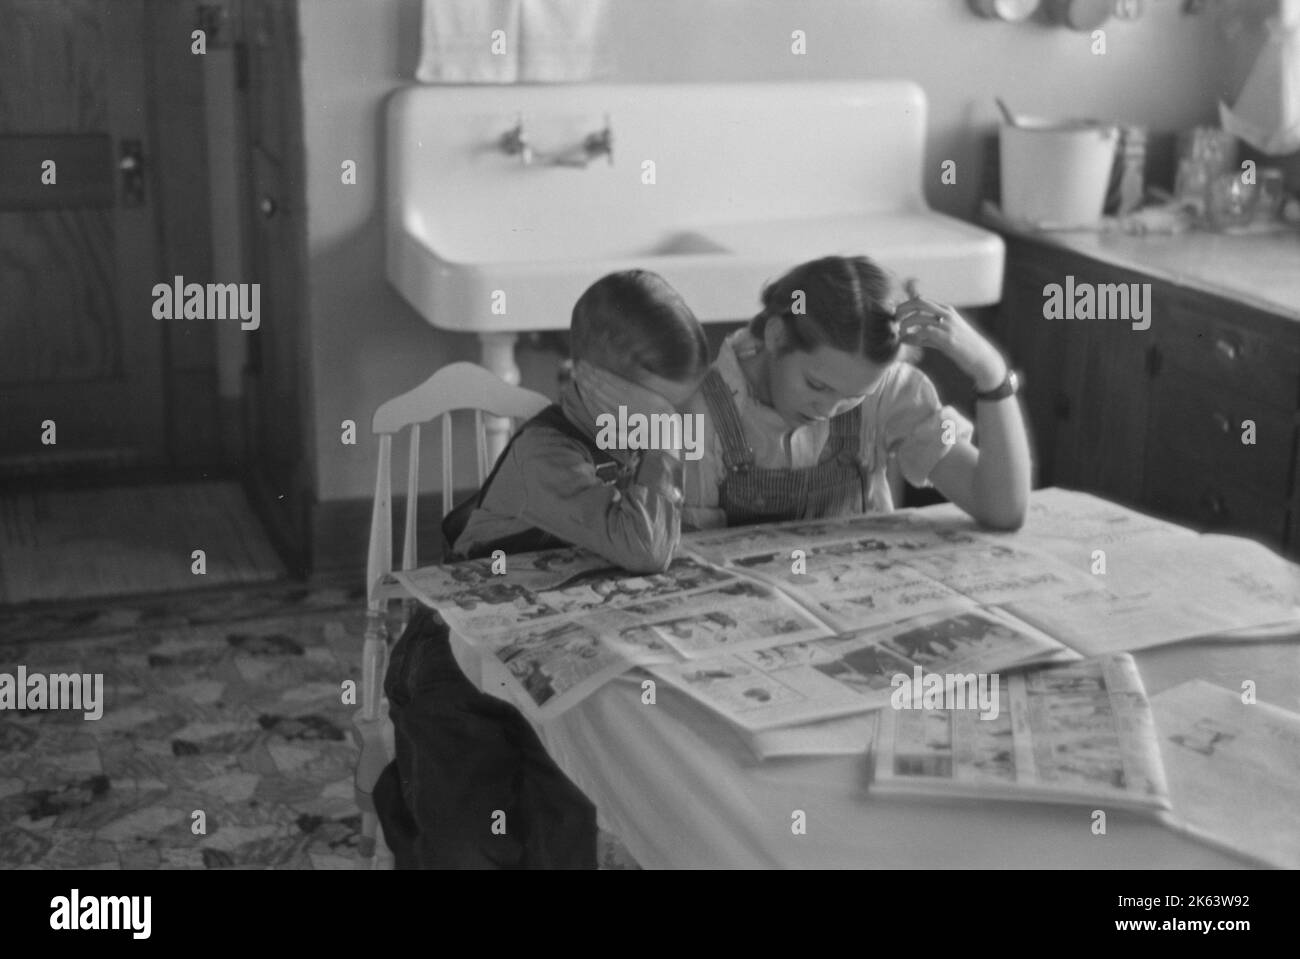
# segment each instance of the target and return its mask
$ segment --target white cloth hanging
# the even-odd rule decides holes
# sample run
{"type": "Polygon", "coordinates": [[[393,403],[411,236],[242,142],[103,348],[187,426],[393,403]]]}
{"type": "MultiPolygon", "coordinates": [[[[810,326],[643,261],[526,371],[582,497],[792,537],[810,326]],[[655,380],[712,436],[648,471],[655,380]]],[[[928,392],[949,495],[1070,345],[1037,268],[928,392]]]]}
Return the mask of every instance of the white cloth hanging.
{"type": "Polygon", "coordinates": [[[525,82],[579,82],[603,77],[609,72],[608,7],[606,0],[522,0],[522,39],[518,80],[525,82]]]}
{"type": "Polygon", "coordinates": [[[609,9],[607,0],[424,0],[421,56],[415,79],[425,83],[506,83],[525,82],[554,83],[577,82],[602,78],[610,73],[608,33],[609,9]]]}
{"type": "Polygon", "coordinates": [[[522,0],[424,0],[423,8],[421,56],[415,79],[425,83],[513,83],[519,79],[522,0]]]}
{"type": "Polygon", "coordinates": [[[1279,17],[1268,22],[1268,37],[1234,107],[1220,102],[1220,119],[1222,128],[1269,156],[1277,156],[1300,150],[1300,0],[1282,0],[1279,17]]]}

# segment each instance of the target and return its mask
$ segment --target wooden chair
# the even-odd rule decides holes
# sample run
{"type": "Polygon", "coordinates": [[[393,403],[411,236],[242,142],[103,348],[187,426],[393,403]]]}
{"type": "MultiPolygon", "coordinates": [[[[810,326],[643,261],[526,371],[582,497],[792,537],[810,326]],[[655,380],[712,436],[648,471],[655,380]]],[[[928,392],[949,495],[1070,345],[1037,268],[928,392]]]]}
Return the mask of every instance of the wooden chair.
{"type": "Polygon", "coordinates": [[[545,395],[505,383],[486,369],[471,363],[459,362],[445,366],[420,386],[382,404],[373,416],[372,431],[380,437],[366,576],[368,609],[364,643],[360,710],[353,717],[354,737],[360,750],[355,777],[355,797],[362,814],[361,853],[376,869],[391,865],[391,856],[381,842],[377,845],[378,821],[373,801],[373,786],[394,753],[383,684],[389,641],[386,617],[389,602],[401,594],[385,581],[393,569],[391,466],[393,435],[406,428],[410,428],[404,528],[401,570],[417,567],[417,510],[419,486],[419,451],[422,425],[441,416],[442,456],[442,501],[444,518],[453,508],[453,470],[452,411],[474,409],[478,486],[485,481],[490,468],[483,413],[514,420],[515,427],[551,404],[545,395]]]}

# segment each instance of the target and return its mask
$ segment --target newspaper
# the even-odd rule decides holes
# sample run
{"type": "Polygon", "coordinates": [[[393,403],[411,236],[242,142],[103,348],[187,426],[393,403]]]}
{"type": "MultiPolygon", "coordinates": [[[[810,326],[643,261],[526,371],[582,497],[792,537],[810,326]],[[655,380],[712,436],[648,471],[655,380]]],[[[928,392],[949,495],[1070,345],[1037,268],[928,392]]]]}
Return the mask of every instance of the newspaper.
{"type": "Polygon", "coordinates": [[[1300,870],[1300,818],[1297,814],[1297,797],[1300,793],[1300,715],[1265,703],[1243,704],[1240,694],[1196,679],[1162,692],[1151,699],[1173,805],[1167,821],[1177,828],[1265,864],[1300,870]]]}
{"type": "Polygon", "coordinates": [[[596,554],[577,548],[565,548],[510,556],[505,559],[506,576],[497,571],[496,561],[486,558],[391,573],[390,578],[401,585],[406,592],[428,606],[441,609],[442,605],[461,596],[467,596],[484,587],[497,586],[507,582],[516,590],[527,592],[553,588],[593,571],[614,571],[611,563],[596,554]]]}
{"type": "Polygon", "coordinates": [[[1169,799],[1152,716],[1134,660],[1126,654],[1110,656],[999,676],[1001,709],[991,720],[972,709],[882,709],[878,718],[872,791],[881,794],[948,796],[1090,804],[1104,802],[1137,809],[1169,809],[1169,799]]]}
{"type": "Polygon", "coordinates": [[[1044,489],[1033,494],[1027,535],[983,532],[951,504],[922,510],[714,530],[685,535],[681,552],[665,572],[649,575],[628,574],[583,549],[562,549],[506,557],[506,569],[487,559],[393,574],[404,590],[435,608],[461,637],[509,667],[501,680],[529,715],[556,715],[623,669],[650,666],[748,731],[834,719],[881,707],[890,676],[914,668],[988,672],[1071,655],[1066,646],[1094,656],[1207,634],[1286,621],[1296,622],[1297,569],[1251,541],[1191,534],[1084,494],[1044,489]],[[1008,630],[979,657],[963,659],[956,647],[937,654],[898,646],[908,629],[974,629],[973,609],[1008,630]],[[853,659],[834,681],[822,666],[853,659]],[[1107,553],[1104,575],[1095,568],[1093,545],[1107,553]]]}
{"type": "Polygon", "coordinates": [[[916,510],[902,510],[885,514],[866,514],[829,520],[805,520],[691,532],[682,536],[682,549],[711,563],[726,565],[739,558],[775,552],[787,557],[787,566],[794,548],[812,552],[852,540],[863,541],[851,550],[856,553],[874,552],[879,559],[892,559],[899,555],[946,549],[953,546],[978,541],[981,537],[969,517],[931,517],[916,510]]]}
{"type": "Polygon", "coordinates": [[[982,541],[968,545],[907,559],[903,561],[914,570],[977,602],[988,604],[1004,604],[1021,599],[1055,597],[1065,592],[1083,595],[1103,589],[1085,568],[1076,568],[1060,562],[1040,551],[996,541],[982,541]]]}
{"type": "Polygon", "coordinates": [[[492,574],[490,560],[479,560],[394,574],[419,600],[437,609],[449,626],[473,644],[487,643],[514,631],[600,609],[608,609],[658,597],[681,596],[710,585],[738,582],[736,575],[688,557],[677,558],[664,573],[645,575],[629,574],[590,554],[572,555],[581,551],[564,550],[510,557],[505,575],[492,574]]]}
{"type": "Polygon", "coordinates": [[[830,635],[831,631],[797,604],[761,583],[738,581],[726,585],[702,590],[686,596],[678,596],[625,606],[618,610],[619,618],[625,621],[611,637],[616,642],[638,648],[658,649],[662,645],[687,660],[715,657],[723,653],[757,649],[830,635]]]}
{"type": "MultiPolygon", "coordinates": [[[[1006,605],[1017,616],[1040,627],[1087,656],[1142,649],[1184,639],[1236,632],[1249,628],[1292,623],[1300,636],[1300,568],[1259,544],[1243,538],[1208,534],[1174,539],[1148,536],[1106,547],[1106,574],[1092,577],[1102,588],[1055,595],[1051,599],[1021,598],[1006,605]]],[[[1077,546],[1081,566],[1090,559],[1082,553],[1087,546],[1077,546]]]]}
{"type": "Polygon", "coordinates": [[[540,721],[548,720],[574,705],[609,681],[627,671],[632,665],[629,659],[603,641],[601,635],[581,620],[569,619],[556,621],[515,632],[489,646],[492,658],[505,667],[504,681],[515,687],[516,698],[525,713],[540,721]]]}
{"type": "Polygon", "coordinates": [[[679,602],[683,597],[713,586],[737,584],[735,574],[692,557],[679,555],[664,572],[655,574],[630,574],[618,569],[594,571],[577,577],[558,586],[536,592],[538,601],[564,615],[637,604],[667,597],[679,602]]]}
{"type": "Polygon", "coordinates": [[[1025,523],[1021,533],[1033,538],[1045,550],[1052,551],[1055,541],[1064,543],[1069,551],[1075,551],[1082,543],[1090,550],[1155,535],[1194,538],[1198,535],[1192,530],[1117,505],[1088,494],[1057,488],[1035,491],[1029,504],[1025,523]]]}
{"type": "Polygon", "coordinates": [[[876,552],[869,547],[850,552],[845,547],[858,545],[861,540],[809,548],[797,572],[787,552],[766,552],[736,557],[729,567],[774,585],[838,629],[886,623],[924,612],[963,607],[969,603],[960,593],[903,563],[877,558],[876,552]]]}
{"type": "Polygon", "coordinates": [[[874,710],[889,704],[899,675],[911,679],[918,672],[988,672],[1042,660],[1075,656],[1069,650],[1045,635],[999,611],[969,605],[958,614],[929,614],[883,627],[777,645],[694,662],[649,666],[649,671],[749,733],[874,710]]]}
{"type": "Polygon", "coordinates": [[[492,617],[452,612],[446,617],[452,623],[470,621],[478,631],[471,641],[508,668],[502,678],[525,713],[543,721],[563,712],[608,681],[632,667],[687,661],[735,650],[750,650],[830,634],[830,630],[798,605],[764,584],[736,578],[692,560],[675,561],[665,574],[611,578],[607,573],[531,597],[532,608],[545,607],[546,616],[496,629],[497,623],[511,619],[510,613],[494,613],[492,617]]]}
{"type": "Polygon", "coordinates": [[[932,529],[890,530],[881,535],[862,535],[803,548],[794,560],[790,550],[769,548],[752,552],[727,551],[726,567],[774,585],[839,630],[885,623],[926,612],[965,608],[972,600],[991,605],[1058,594],[1096,592],[1104,588],[1084,569],[1076,569],[1046,554],[959,527],[939,526],[932,529]]]}

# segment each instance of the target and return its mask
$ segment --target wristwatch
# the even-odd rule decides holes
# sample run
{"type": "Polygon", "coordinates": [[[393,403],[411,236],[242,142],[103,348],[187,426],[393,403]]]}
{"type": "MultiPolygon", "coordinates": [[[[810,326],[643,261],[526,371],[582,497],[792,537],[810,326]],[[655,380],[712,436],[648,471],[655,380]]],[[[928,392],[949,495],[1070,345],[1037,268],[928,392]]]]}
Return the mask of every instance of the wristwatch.
{"type": "Polygon", "coordinates": [[[1019,379],[1015,371],[1008,367],[1007,375],[1000,385],[991,390],[983,392],[975,392],[975,401],[998,401],[1014,395],[1019,391],[1019,379]]]}

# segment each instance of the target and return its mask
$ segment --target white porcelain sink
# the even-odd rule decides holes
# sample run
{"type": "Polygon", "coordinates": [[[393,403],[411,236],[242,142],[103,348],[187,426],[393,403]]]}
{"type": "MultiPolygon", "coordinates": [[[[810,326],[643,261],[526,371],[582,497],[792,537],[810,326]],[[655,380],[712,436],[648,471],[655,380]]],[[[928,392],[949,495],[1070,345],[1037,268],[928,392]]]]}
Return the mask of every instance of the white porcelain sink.
{"type": "Polygon", "coordinates": [[[640,267],[660,273],[679,290],[703,322],[743,320],[756,310],[762,285],[800,261],[827,254],[867,254],[902,278],[916,277],[924,294],[962,306],[982,306],[1000,300],[1004,249],[998,236],[928,209],[922,191],[926,102],[920,87],[907,81],[632,85],[417,86],[395,92],[388,104],[387,267],[388,278],[434,327],[481,335],[484,362],[507,380],[518,382],[512,347],[517,332],[568,328],[573,303],[588,285],[609,271],[640,267]],[[598,156],[585,168],[524,163],[501,149],[501,138],[522,119],[524,136],[540,154],[561,151],[610,126],[614,162],[598,156]]]}

